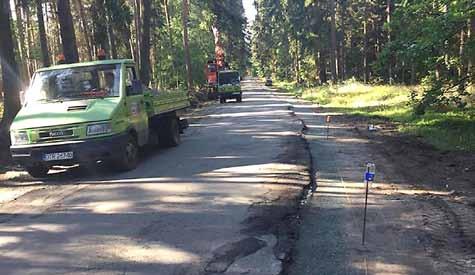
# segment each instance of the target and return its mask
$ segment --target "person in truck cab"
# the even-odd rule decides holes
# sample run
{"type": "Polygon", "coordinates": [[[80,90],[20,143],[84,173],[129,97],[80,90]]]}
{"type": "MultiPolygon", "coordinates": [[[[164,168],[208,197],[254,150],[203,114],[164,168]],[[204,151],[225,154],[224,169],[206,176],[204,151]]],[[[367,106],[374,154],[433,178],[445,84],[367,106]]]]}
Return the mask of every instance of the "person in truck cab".
{"type": "Polygon", "coordinates": [[[110,72],[106,72],[105,75],[105,85],[104,90],[108,93],[106,94],[113,96],[115,92],[114,87],[114,82],[115,78],[114,73],[110,72]]]}

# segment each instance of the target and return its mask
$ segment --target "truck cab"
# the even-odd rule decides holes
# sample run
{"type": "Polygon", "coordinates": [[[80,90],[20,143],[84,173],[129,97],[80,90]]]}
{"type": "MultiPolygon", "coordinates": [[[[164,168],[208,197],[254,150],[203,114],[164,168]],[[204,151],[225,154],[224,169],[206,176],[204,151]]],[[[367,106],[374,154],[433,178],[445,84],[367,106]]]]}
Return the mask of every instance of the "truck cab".
{"type": "Polygon", "coordinates": [[[137,164],[138,149],[157,139],[152,136],[160,131],[175,136],[180,123],[175,110],[188,107],[187,96],[174,94],[170,99],[162,100],[153,94],[140,83],[134,60],[103,60],[98,61],[55,66],[38,70],[33,76],[30,87],[26,92],[23,105],[10,127],[11,143],[11,154],[14,161],[24,167],[33,177],[44,177],[51,167],[93,163],[100,161],[109,161],[121,170],[132,170],[137,164]]]}
{"type": "Polygon", "coordinates": [[[218,76],[218,91],[220,103],[226,103],[226,99],[236,99],[237,102],[242,102],[241,78],[239,72],[234,70],[222,70],[224,71],[219,71],[218,76]]]}

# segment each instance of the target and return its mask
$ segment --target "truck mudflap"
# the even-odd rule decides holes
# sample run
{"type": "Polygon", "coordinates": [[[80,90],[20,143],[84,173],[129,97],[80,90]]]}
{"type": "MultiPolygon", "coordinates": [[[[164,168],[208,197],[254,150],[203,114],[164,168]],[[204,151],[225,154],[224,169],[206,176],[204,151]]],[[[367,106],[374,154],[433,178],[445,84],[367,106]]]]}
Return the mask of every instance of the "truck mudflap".
{"type": "Polygon", "coordinates": [[[128,138],[126,133],[117,135],[84,140],[50,143],[52,144],[41,144],[14,146],[10,147],[11,154],[14,162],[25,167],[40,164],[50,167],[52,166],[81,164],[95,162],[101,160],[109,160],[115,158],[123,150],[128,138]]]}

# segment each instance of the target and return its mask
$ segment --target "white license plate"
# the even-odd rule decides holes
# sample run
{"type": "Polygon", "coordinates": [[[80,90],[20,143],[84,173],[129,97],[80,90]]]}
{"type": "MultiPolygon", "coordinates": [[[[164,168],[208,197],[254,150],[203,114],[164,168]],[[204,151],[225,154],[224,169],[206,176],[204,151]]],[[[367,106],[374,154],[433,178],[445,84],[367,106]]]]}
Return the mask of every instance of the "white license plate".
{"type": "Polygon", "coordinates": [[[43,160],[46,161],[66,160],[73,159],[74,155],[75,154],[71,151],[69,152],[64,152],[48,153],[43,155],[43,160]]]}

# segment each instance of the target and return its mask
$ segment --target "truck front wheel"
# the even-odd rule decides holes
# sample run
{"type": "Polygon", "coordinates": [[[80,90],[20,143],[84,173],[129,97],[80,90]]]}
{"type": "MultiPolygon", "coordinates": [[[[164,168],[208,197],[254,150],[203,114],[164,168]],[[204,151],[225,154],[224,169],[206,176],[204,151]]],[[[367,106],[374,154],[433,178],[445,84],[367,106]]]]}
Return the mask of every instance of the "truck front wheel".
{"type": "Polygon", "coordinates": [[[49,168],[46,166],[39,164],[32,166],[27,166],[26,169],[27,171],[32,177],[37,178],[41,178],[45,177],[48,173],[49,172],[49,168]]]}
{"type": "Polygon", "coordinates": [[[133,135],[129,135],[126,145],[122,149],[120,156],[116,159],[115,164],[116,162],[116,167],[121,171],[129,171],[135,169],[137,165],[138,161],[138,147],[136,139],[133,135]]]}

